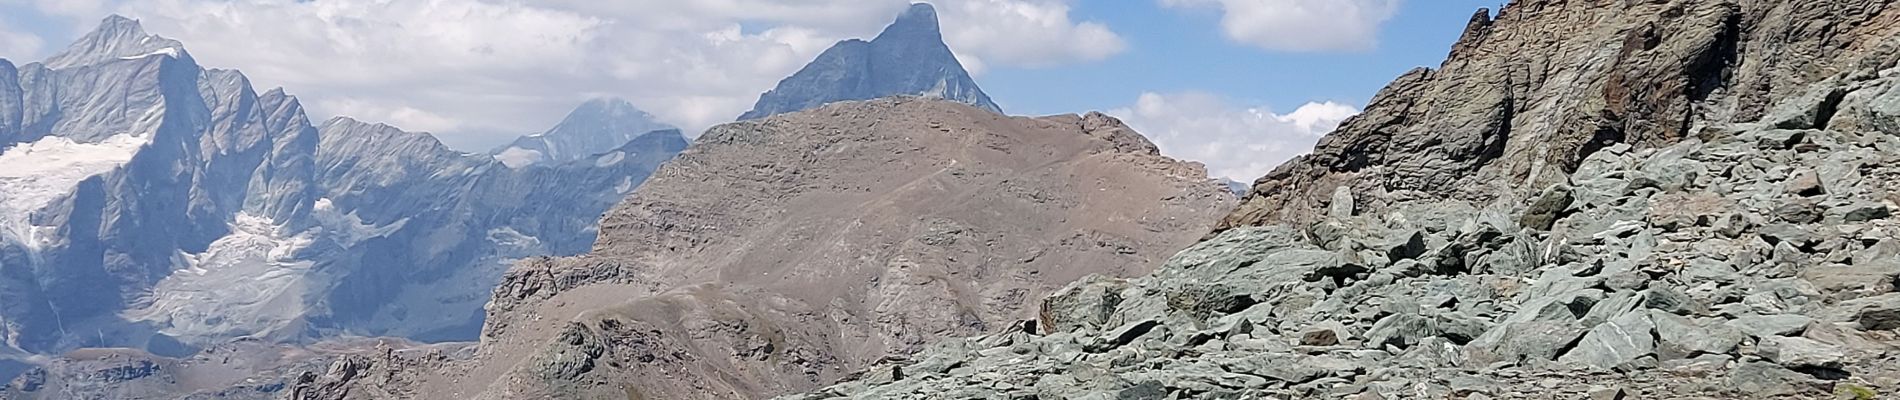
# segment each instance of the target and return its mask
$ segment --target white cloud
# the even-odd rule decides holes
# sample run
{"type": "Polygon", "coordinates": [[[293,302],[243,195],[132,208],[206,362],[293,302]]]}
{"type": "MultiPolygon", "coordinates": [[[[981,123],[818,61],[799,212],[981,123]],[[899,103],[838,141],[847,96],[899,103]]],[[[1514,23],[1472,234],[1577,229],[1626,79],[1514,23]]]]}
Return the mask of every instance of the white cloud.
{"type": "Polygon", "coordinates": [[[1289,51],[1365,51],[1376,47],[1381,25],[1394,16],[1401,0],[1158,0],[1164,6],[1182,8],[1212,8],[1222,12],[1221,25],[1229,39],[1270,50],[1289,51]]]}
{"type": "Polygon", "coordinates": [[[1240,108],[1217,96],[1205,93],[1190,92],[1173,94],[1143,93],[1132,107],[1109,111],[1157,144],[1165,154],[1175,158],[1206,163],[1213,175],[1248,183],[1295,156],[1309,152],[1321,137],[1336,128],[1340,122],[1360,111],[1354,107],[1332,102],[1308,103],[1288,114],[1278,114],[1262,107],[1240,108]]]}
{"type": "Polygon", "coordinates": [[[20,64],[24,61],[16,58],[25,55],[39,54],[44,42],[37,36],[28,33],[7,31],[5,27],[0,27],[0,58],[12,59],[15,64],[20,64]]]}
{"type": "MultiPolygon", "coordinates": [[[[756,97],[840,39],[872,36],[907,6],[911,0],[637,0],[615,1],[571,0],[323,0],[84,0],[0,0],[33,3],[46,15],[100,14],[72,20],[89,28],[105,12],[118,12],[141,20],[150,32],[183,41],[202,65],[243,70],[260,87],[280,86],[304,99],[317,119],[340,114],[440,133],[446,143],[470,150],[485,150],[519,134],[546,129],[580,101],[599,96],[622,96],[665,120],[693,131],[728,121],[750,108],[756,97]]],[[[1070,0],[937,0],[947,42],[972,68],[1035,67],[1100,60],[1123,50],[1121,38],[1101,24],[1070,20],[1070,0]]],[[[0,46],[13,46],[0,34],[0,46]]]]}
{"type": "Polygon", "coordinates": [[[960,55],[960,59],[975,74],[992,65],[1041,67],[1071,62],[1100,60],[1121,52],[1126,46],[1123,40],[1105,25],[1092,22],[1075,23],[1069,18],[1070,6],[1064,1],[966,0],[947,4],[942,13],[947,21],[965,23],[945,26],[945,39],[953,48],[970,50],[968,55],[960,55]],[[985,21],[975,25],[971,21],[985,21]]]}

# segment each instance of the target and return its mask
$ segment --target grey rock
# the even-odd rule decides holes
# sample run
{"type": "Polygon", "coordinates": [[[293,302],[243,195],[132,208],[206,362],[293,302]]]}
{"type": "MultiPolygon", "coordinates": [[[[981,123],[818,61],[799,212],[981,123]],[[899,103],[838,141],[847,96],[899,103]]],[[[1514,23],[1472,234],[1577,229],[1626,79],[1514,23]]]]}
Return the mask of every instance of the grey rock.
{"type": "Polygon", "coordinates": [[[1438,331],[1430,319],[1416,314],[1394,314],[1381,319],[1366,332],[1366,345],[1373,348],[1381,348],[1387,346],[1392,346],[1402,349],[1415,345],[1425,338],[1438,335],[1438,331]]]}
{"type": "Polygon", "coordinates": [[[1052,294],[1044,300],[1040,307],[1040,325],[1052,332],[1066,332],[1081,329],[1103,329],[1121,301],[1122,291],[1128,288],[1127,281],[1106,276],[1092,274],[1052,294]]]}
{"type": "Polygon", "coordinates": [[[1656,347],[1656,326],[1651,320],[1649,314],[1644,312],[1632,312],[1612,319],[1591,329],[1572,350],[1558,360],[1562,362],[1604,369],[1610,369],[1648,355],[1654,354],[1656,347]]]}
{"type": "Polygon", "coordinates": [[[1838,347],[1802,337],[1769,337],[1762,340],[1758,346],[1758,352],[1762,357],[1792,369],[1815,367],[1837,369],[1842,366],[1846,353],[1838,347]]]}
{"type": "Polygon", "coordinates": [[[1728,376],[1727,387],[1738,393],[1745,393],[1754,398],[1783,398],[1803,393],[1811,378],[1807,375],[1792,371],[1772,363],[1762,362],[1749,362],[1737,366],[1728,376]]]}
{"type": "Polygon", "coordinates": [[[1681,316],[1660,312],[1651,312],[1651,318],[1655,325],[1658,340],[1657,353],[1667,360],[1692,358],[1710,354],[1731,354],[1746,337],[1741,331],[1727,325],[1718,323],[1710,324],[1697,322],[1681,316]]]}
{"type": "Polygon", "coordinates": [[[1804,315],[1786,314],[1779,315],[1754,315],[1739,317],[1729,321],[1727,325],[1735,328],[1750,336],[1760,338],[1767,338],[1777,336],[1797,336],[1814,320],[1804,315]]]}
{"type": "Polygon", "coordinates": [[[1559,215],[1570,206],[1574,199],[1570,187],[1562,185],[1554,185],[1544,189],[1519,218],[1518,223],[1523,226],[1534,229],[1543,230],[1549,230],[1555,223],[1559,215]]]}
{"type": "Polygon", "coordinates": [[[1842,319],[1857,324],[1861,329],[1871,331],[1883,331],[1900,329],[1900,293],[1890,293],[1879,296],[1848,301],[1840,305],[1840,313],[1844,314],[1842,319]]]}

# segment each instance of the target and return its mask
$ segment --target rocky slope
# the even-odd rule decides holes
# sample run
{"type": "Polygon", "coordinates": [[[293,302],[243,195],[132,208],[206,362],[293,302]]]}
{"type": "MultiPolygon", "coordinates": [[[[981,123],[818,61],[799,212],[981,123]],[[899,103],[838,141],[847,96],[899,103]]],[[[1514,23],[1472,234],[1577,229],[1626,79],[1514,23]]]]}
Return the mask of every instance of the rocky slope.
{"type": "Polygon", "coordinates": [[[1442,69],[1406,74],[1316,151],[1270,174],[1216,235],[1177,255],[1151,276],[1130,280],[1091,276],[1043,300],[1039,318],[987,336],[948,341],[911,357],[889,360],[826,389],[786,399],[879,398],[1338,398],[1371,399],[1412,398],[1877,398],[1900,390],[1900,291],[1900,221],[1892,217],[1900,198],[1900,41],[1900,10],[1885,1],[1673,1],[1642,2],[1517,1],[1493,19],[1481,11],[1442,69]]]}
{"type": "MultiPolygon", "coordinates": [[[[754,398],[819,386],[886,356],[918,350],[939,338],[996,330],[1033,313],[1033,299],[1084,275],[1137,276],[1208,229],[1235,201],[1198,166],[1160,157],[1151,143],[1107,116],[1007,117],[957,103],[915,97],[839,104],[763,120],[715,127],[605,217],[594,251],[581,257],[530,260],[516,266],[495,293],[477,357],[421,374],[403,395],[437,398],[633,397],[638,398],[754,398]]],[[[308,385],[322,398],[348,398],[376,384],[319,380],[308,385]]]]}
{"type": "Polygon", "coordinates": [[[1475,14],[1440,69],[1419,69],[1401,76],[1376,96],[1360,114],[1323,139],[1313,153],[1286,164],[1259,180],[1240,210],[1222,222],[1225,228],[1290,221],[1309,222],[1324,212],[1324,201],[1337,186],[1376,196],[1360,205],[1366,212],[1385,209],[1382,199],[1425,196],[1478,201],[1527,199],[1549,184],[1560,182],[1590,154],[1619,142],[1645,149],[1666,146],[1692,136],[1711,124],[1756,122],[1783,101],[1813,95],[1831,103],[1840,93],[1811,93],[1811,84],[1830,79],[1852,81],[1869,79],[1892,63],[1896,25],[1893,2],[1882,0],[1671,0],[1636,2],[1574,1],[1515,1],[1493,18],[1486,11],[1475,14]]]}
{"type": "Polygon", "coordinates": [[[855,39],[840,42],[828,49],[798,72],[780,82],[777,87],[762,95],[752,110],[740,116],[739,120],[754,120],[778,114],[801,111],[840,101],[864,100],[899,95],[911,95],[946,99],[971,105],[1000,114],[1002,110],[980,89],[943,41],[935,9],[927,3],[916,3],[902,14],[878,36],[869,42],[855,39]]]}
{"type": "MultiPolygon", "coordinates": [[[[0,294],[0,322],[9,358],[27,353],[56,354],[83,347],[125,347],[176,357],[241,336],[283,342],[313,341],[343,335],[392,335],[424,340],[472,340],[477,336],[489,290],[513,260],[530,256],[579,254],[589,249],[598,217],[687,144],[677,131],[652,131],[575,160],[511,169],[490,157],[451,151],[429,136],[341,119],[314,127],[296,100],[279,89],[257,94],[240,72],[200,68],[180,43],[145,33],[136,21],[114,16],[49,62],[18,66],[0,59],[0,294]]],[[[562,137],[582,136],[588,128],[646,124],[633,113],[607,112],[560,130],[562,137]]]]}
{"type": "Polygon", "coordinates": [[[586,102],[566,116],[558,125],[544,132],[519,138],[512,143],[492,152],[496,159],[511,167],[521,167],[545,162],[564,163],[610,152],[650,132],[675,130],[679,128],[655,121],[655,117],[636,108],[626,100],[615,98],[604,98],[586,102]]]}

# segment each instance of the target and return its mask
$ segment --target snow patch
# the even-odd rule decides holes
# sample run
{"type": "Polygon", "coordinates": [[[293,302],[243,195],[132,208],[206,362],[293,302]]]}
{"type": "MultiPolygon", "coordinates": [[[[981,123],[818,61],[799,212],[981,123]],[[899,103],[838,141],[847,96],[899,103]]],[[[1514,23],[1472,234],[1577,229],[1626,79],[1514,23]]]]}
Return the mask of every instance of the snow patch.
{"type": "Polygon", "coordinates": [[[133,60],[156,56],[164,56],[176,59],[179,58],[180,50],[175,47],[167,47],[141,55],[121,57],[122,60],[133,60]]]}
{"type": "Polygon", "coordinates": [[[630,192],[634,189],[635,185],[631,176],[623,177],[622,181],[616,186],[617,193],[624,195],[630,192]]]}
{"type": "Polygon", "coordinates": [[[313,262],[298,259],[298,253],[316,243],[318,231],[314,230],[293,234],[271,219],[241,212],[231,224],[231,233],[213,242],[203,253],[179,254],[181,272],[166,277],[153,289],[146,306],[124,312],[123,317],[133,321],[149,321],[161,327],[161,332],[183,338],[201,338],[243,336],[293,329],[290,322],[304,313],[302,300],[308,288],[305,276],[311,272],[313,262]]]}
{"type": "Polygon", "coordinates": [[[525,149],[520,147],[511,147],[494,155],[494,158],[510,168],[520,168],[535,164],[543,159],[543,154],[538,151],[525,149]]]}
{"type": "Polygon", "coordinates": [[[598,158],[595,164],[597,168],[603,168],[617,164],[625,159],[625,153],[620,151],[614,151],[598,158]]]}
{"type": "Polygon", "coordinates": [[[343,213],[337,208],[332,200],[326,197],[317,199],[313,205],[315,211],[312,215],[318,222],[327,238],[335,242],[341,247],[350,248],[368,239],[386,236],[402,228],[410,219],[404,218],[383,226],[379,226],[364,222],[355,212],[343,213]]]}
{"type": "Polygon", "coordinates": [[[31,250],[41,248],[44,244],[31,224],[29,216],[73,192],[81,181],[113,170],[127,163],[145,146],[151,142],[151,136],[118,135],[96,143],[78,143],[63,137],[46,137],[31,143],[19,144],[0,153],[0,241],[21,243],[31,250]]]}

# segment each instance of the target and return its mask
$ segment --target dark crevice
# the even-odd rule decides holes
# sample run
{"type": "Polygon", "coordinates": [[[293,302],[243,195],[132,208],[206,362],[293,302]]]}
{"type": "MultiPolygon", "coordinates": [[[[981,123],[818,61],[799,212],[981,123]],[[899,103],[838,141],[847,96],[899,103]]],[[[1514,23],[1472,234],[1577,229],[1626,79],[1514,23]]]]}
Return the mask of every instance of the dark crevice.
{"type": "Polygon", "coordinates": [[[1606,123],[1600,123],[1588,140],[1581,144],[1575,156],[1566,165],[1566,173],[1574,173],[1584,160],[1601,150],[1625,141],[1627,137],[1622,128],[1606,123]]]}
{"type": "Polygon", "coordinates": [[[1563,346],[1557,349],[1550,359],[1554,360],[1563,357],[1580,345],[1580,343],[1586,335],[1582,333],[1579,333],[1563,346]]]}
{"type": "Polygon", "coordinates": [[[1827,94],[1827,95],[1818,106],[1816,117],[1814,123],[1814,129],[1822,130],[1826,130],[1834,116],[1838,113],[1839,108],[1848,92],[1843,90],[1836,90],[1827,94]]]}
{"type": "Polygon", "coordinates": [[[1836,381],[1846,379],[1851,377],[1851,373],[1842,369],[1833,367],[1807,365],[1793,368],[1794,371],[1809,375],[1822,380],[1836,381]]]}
{"type": "Polygon", "coordinates": [[[1691,82],[1688,95],[1691,102],[1699,102],[1705,100],[1726,84],[1739,58],[1743,21],[1739,10],[1732,8],[1723,20],[1720,30],[1707,50],[1700,54],[1688,64],[1686,73],[1691,82]]]}

